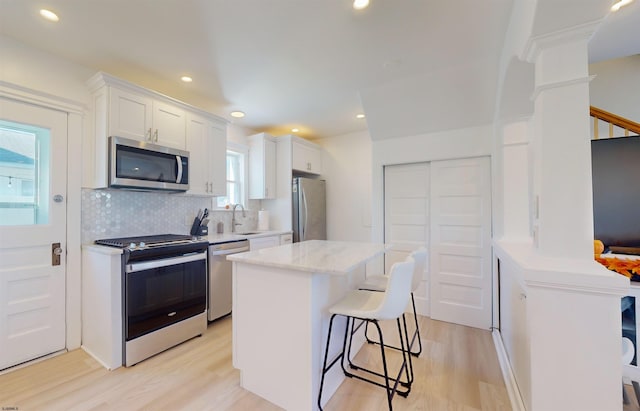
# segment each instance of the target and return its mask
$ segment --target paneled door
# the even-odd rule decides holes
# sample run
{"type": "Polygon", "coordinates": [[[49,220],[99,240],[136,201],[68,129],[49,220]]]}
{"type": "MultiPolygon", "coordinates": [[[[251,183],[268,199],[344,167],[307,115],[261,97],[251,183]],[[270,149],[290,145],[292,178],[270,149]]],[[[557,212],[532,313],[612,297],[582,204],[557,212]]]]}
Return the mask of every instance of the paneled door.
{"type": "Polygon", "coordinates": [[[431,245],[430,249],[431,293],[431,318],[489,330],[492,323],[491,231],[491,207],[490,162],[488,157],[431,162],[431,245]]]}
{"type": "Polygon", "coordinates": [[[0,98],[0,370],[61,350],[65,348],[65,279],[66,215],[67,113],[0,98]]]}
{"type": "MultiPolygon", "coordinates": [[[[393,245],[393,249],[385,254],[385,272],[388,273],[395,262],[404,260],[410,252],[422,246],[429,247],[430,223],[429,215],[430,203],[430,163],[415,163],[417,164],[396,165],[386,166],[384,170],[384,203],[385,225],[385,243],[393,245]]],[[[414,293],[417,313],[428,316],[430,312],[429,295],[429,276],[426,271],[422,276],[420,287],[414,293]]]]}

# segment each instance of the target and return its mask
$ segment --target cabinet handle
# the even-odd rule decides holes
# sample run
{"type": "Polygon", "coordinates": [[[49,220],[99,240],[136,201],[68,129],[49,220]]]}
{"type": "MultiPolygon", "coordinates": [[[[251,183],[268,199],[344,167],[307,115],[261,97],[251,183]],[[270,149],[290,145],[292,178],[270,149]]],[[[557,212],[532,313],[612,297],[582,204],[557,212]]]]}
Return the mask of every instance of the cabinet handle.
{"type": "Polygon", "coordinates": [[[151,141],[152,141],[152,128],[149,128],[148,131],[148,135],[146,139],[146,140],[151,141]]]}
{"type": "Polygon", "coordinates": [[[209,193],[207,192],[209,192],[209,184],[207,181],[205,184],[205,192],[209,193]]]}
{"type": "Polygon", "coordinates": [[[268,189],[269,188],[265,187],[265,197],[268,197],[269,195],[268,189]]]}
{"type": "Polygon", "coordinates": [[[309,170],[310,172],[311,168],[311,163],[308,162],[307,165],[307,170],[309,170]]]}
{"type": "Polygon", "coordinates": [[[154,141],[157,142],[158,142],[158,129],[156,129],[154,133],[154,141]]]}
{"type": "Polygon", "coordinates": [[[209,183],[210,188],[209,192],[213,193],[213,183],[211,183],[213,182],[209,183]]]}

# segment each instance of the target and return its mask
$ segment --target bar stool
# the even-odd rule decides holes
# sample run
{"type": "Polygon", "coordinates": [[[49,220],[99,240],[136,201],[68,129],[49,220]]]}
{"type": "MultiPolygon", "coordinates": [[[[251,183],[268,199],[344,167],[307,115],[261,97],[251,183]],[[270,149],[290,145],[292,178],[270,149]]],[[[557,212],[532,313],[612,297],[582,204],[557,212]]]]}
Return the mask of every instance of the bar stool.
{"type": "MultiPolygon", "coordinates": [[[[427,248],[421,247],[411,253],[409,257],[413,258],[415,262],[415,266],[412,280],[411,297],[415,326],[415,330],[409,345],[409,350],[413,356],[418,357],[422,351],[422,346],[420,337],[420,333],[415,304],[414,293],[418,288],[423,275],[427,256],[427,248]],[[417,353],[413,349],[413,345],[417,337],[419,346],[417,353]]],[[[387,275],[370,275],[365,281],[359,285],[358,289],[365,290],[382,292],[386,289],[389,278],[387,275]]],[[[367,336],[367,328],[365,328],[365,335],[368,343],[378,344],[380,343],[369,339],[367,336]]],[[[387,345],[387,347],[398,350],[401,348],[387,345]]]]}
{"type": "Polygon", "coordinates": [[[330,320],[318,397],[318,408],[322,410],[321,399],[325,376],[328,371],[340,360],[341,365],[344,375],[377,385],[386,389],[389,410],[392,410],[392,399],[395,393],[406,397],[409,393],[411,386],[410,382],[413,378],[408,375],[411,367],[411,356],[408,351],[408,336],[404,319],[404,310],[408,302],[411,289],[411,283],[415,262],[410,257],[406,261],[397,263],[392,266],[385,292],[374,292],[363,290],[353,290],[343,299],[328,309],[332,315],[330,320]],[[356,319],[372,323],[376,326],[381,344],[381,354],[384,373],[382,374],[359,367],[360,370],[384,377],[384,384],[347,371],[344,358],[349,356],[349,350],[347,350],[347,337],[356,319]],[[403,361],[395,378],[389,376],[382,331],[379,324],[379,320],[392,320],[396,320],[402,348],[403,361]],[[334,320],[338,316],[343,316],[347,318],[342,351],[327,367],[328,353],[334,320]],[[407,387],[406,391],[397,391],[403,371],[405,372],[407,381],[401,384],[407,387]],[[404,338],[402,334],[401,316],[404,324],[404,338]],[[405,350],[405,342],[407,346],[405,350]]]}

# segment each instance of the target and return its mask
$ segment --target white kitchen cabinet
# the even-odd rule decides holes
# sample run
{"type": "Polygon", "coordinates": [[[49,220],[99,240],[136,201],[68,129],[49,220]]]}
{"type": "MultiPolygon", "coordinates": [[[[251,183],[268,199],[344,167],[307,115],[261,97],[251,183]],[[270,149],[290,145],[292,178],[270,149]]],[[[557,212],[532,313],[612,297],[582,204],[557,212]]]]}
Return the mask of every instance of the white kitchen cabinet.
{"type": "Polygon", "coordinates": [[[287,244],[289,244],[293,242],[293,235],[290,233],[286,234],[281,234],[280,237],[280,245],[287,244]]]}
{"type": "Polygon", "coordinates": [[[120,89],[113,86],[106,86],[109,97],[109,109],[107,113],[103,113],[108,119],[108,135],[118,136],[181,149],[185,149],[186,137],[186,115],[185,110],[173,105],[139,94],[120,89]]]}
{"type": "Polygon", "coordinates": [[[261,133],[249,137],[249,199],[271,199],[275,198],[276,192],[276,143],[273,137],[265,133],[261,133]]]}
{"type": "Polygon", "coordinates": [[[82,348],[107,369],[111,370],[121,367],[123,363],[123,352],[122,348],[123,340],[122,291],[122,251],[119,249],[90,245],[82,247],[82,298],[83,302],[82,313],[82,348]]]}
{"type": "Polygon", "coordinates": [[[88,80],[87,84],[92,97],[90,106],[91,110],[89,125],[93,136],[83,143],[83,159],[88,162],[83,174],[83,187],[102,188],[107,186],[108,150],[108,136],[118,136],[190,151],[190,179],[191,193],[215,196],[226,194],[226,120],[207,112],[151,90],[146,89],[118,78],[99,72],[88,80]]]}
{"type": "Polygon", "coordinates": [[[321,174],[322,170],[322,153],[321,148],[305,140],[298,138],[294,138],[292,141],[292,169],[306,173],[317,174],[321,174]]]}
{"type": "Polygon", "coordinates": [[[297,176],[304,176],[316,179],[321,171],[321,162],[323,149],[319,146],[294,135],[285,135],[276,137],[276,153],[277,157],[276,172],[276,197],[262,201],[261,206],[264,210],[269,211],[270,221],[270,228],[274,230],[287,231],[292,230],[292,177],[297,176]],[[311,163],[309,167],[308,171],[306,163],[311,163]],[[297,162],[299,166],[293,166],[297,162]]]}
{"type": "Polygon", "coordinates": [[[250,246],[250,250],[253,251],[265,248],[274,247],[280,245],[280,235],[274,235],[272,236],[252,238],[249,239],[250,246]]]}
{"type": "Polygon", "coordinates": [[[216,196],[226,196],[226,125],[200,115],[189,113],[187,117],[187,150],[190,154],[190,160],[189,181],[190,185],[189,194],[216,196]]]}

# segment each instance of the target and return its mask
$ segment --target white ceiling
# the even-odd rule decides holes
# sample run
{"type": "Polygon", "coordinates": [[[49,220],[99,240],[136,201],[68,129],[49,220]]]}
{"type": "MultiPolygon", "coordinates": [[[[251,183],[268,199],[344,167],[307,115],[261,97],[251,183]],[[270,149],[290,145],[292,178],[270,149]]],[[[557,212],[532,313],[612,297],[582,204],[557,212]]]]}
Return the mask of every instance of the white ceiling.
{"type": "MultiPolygon", "coordinates": [[[[232,121],[238,125],[275,134],[288,134],[293,126],[300,129],[299,135],[310,138],[336,136],[369,128],[373,139],[488,123],[493,117],[498,61],[508,22],[512,0],[371,0],[371,6],[360,12],[353,11],[349,0],[0,0],[0,33],[29,45],[61,56],[97,71],[101,70],[172,96],[231,119],[227,114],[236,108],[247,113],[244,119],[232,121]],[[44,6],[59,14],[60,22],[55,24],[42,20],[37,13],[44,6]],[[186,74],[195,78],[191,84],[180,83],[179,77],[186,74]],[[354,115],[365,110],[368,120],[357,120],[354,115]]],[[[598,42],[607,43],[607,36],[603,36],[598,42]]]]}

